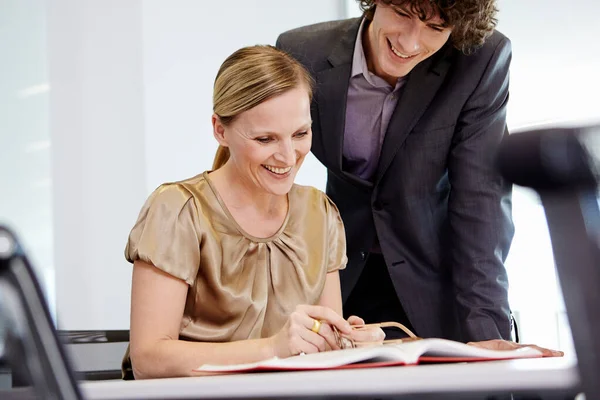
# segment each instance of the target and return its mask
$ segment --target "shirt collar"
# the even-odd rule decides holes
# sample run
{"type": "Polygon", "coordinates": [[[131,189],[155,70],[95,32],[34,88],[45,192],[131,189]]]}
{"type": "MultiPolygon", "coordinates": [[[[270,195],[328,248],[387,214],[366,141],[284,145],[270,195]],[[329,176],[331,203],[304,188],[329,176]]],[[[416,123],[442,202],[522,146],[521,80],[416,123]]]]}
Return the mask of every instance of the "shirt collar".
{"type": "Polygon", "coordinates": [[[365,24],[366,19],[364,17],[361,22],[359,27],[358,32],[355,43],[354,50],[352,65],[351,77],[358,76],[356,75],[362,74],[366,77],[368,74],[368,68],[366,62],[366,58],[364,52],[364,48],[362,42],[363,31],[365,24]]]}

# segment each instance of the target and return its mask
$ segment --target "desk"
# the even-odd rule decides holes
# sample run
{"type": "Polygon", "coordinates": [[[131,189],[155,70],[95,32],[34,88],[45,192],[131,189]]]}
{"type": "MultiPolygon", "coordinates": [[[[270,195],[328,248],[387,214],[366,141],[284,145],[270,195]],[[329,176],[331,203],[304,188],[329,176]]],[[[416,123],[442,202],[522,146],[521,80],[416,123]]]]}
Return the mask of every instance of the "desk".
{"type": "Polygon", "coordinates": [[[87,382],[80,384],[86,399],[98,400],[121,399],[157,399],[176,398],[181,399],[256,398],[306,398],[313,397],[326,398],[336,396],[350,397],[387,396],[413,398],[449,397],[466,398],[477,395],[512,393],[545,395],[542,398],[563,399],[565,395],[575,396],[579,382],[576,360],[563,358],[546,358],[455,364],[443,364],[365,369],[244,374],[186,378],[163,379],[140,381],[121,381],[87,382]]]}

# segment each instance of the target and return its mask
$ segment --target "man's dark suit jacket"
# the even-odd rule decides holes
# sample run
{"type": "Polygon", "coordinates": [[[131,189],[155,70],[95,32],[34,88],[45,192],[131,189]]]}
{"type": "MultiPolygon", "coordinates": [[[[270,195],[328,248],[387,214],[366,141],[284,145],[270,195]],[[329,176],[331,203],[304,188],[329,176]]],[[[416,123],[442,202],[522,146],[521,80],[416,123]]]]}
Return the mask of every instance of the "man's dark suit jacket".
{"type": "Polygon", "coordinates": [[[447,44],[435,54],[415,67],[408,77],[386,133],[374,183],[365,181],[342,170],[342,149],[346,101],[356,37],[361,19],[351,19],[308,26],[283,33],[277,40],[277,46],[293,55],[310,71],[316,81],[316,92],[311,106],[313,137],[312,152],[328,169],[327,193],[338,206],[346,229],[348,266],[341,274],[342,297],[345,302],[358,279],[374,240],[378,239],[397,294],[417,334],[423,337],[441,337],[465,341],[510,337],[511,324],[507,293],[508,283],[504,263],[514,232],[511,216],[511,187],[494,171],[492,161],[495,149],[507,132],[505,123],[511,48],[509,40],[497,31],[474,53],[467,56],[447,44]]]}

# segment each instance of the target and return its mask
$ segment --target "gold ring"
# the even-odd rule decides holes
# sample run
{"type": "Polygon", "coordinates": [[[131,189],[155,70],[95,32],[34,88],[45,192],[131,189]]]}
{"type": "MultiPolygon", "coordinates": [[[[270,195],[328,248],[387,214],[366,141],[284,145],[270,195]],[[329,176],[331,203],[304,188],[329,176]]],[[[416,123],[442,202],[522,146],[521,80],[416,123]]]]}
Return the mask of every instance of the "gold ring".
{"type": "Polygon", "coordinates": [[[321,326],[321,321],[314,319],[313,326],[312,325],[311,331],[318,334],[321,326]]]}

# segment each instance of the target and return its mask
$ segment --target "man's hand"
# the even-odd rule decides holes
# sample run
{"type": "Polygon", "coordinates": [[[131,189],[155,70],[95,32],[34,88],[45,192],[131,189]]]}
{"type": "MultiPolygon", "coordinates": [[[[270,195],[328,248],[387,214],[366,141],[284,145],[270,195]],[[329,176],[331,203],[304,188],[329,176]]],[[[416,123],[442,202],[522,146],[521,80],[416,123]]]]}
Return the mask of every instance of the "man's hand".
{"type": "Polygon", "coordinates": [[[541,352],[544,357],[561,357],[565,354],[561,351],[558,351],[544,348],[536,345],[526,344],[520,344],[510,341],[503,340],[499,339],[490,340],[477,342],[470,342],[466,344],[481,348],[493,350],[515,350],[519,348],[526,347],[530,347],[535,349],[541,352]]]}

